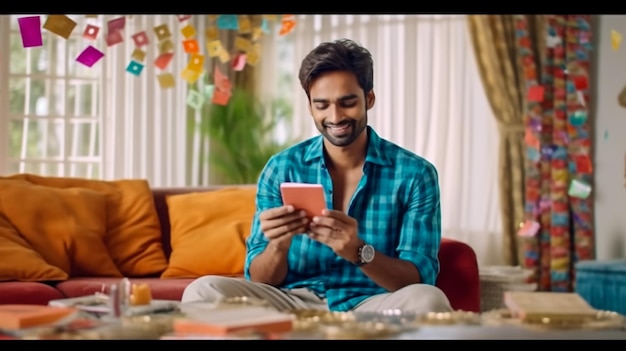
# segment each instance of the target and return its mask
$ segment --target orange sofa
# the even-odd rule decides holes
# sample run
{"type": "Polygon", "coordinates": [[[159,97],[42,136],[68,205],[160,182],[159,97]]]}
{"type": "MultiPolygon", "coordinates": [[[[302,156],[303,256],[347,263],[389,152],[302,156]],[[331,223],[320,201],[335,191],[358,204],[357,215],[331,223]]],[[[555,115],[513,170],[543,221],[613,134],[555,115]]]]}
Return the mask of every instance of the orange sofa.
{"type": "MultiPolygon", "coordinates": [[[[160,266],[159,270],[148,275],[125,275],[134,283],[147,283],[150,287],[154,299],[180,300],[184,289],[196,276],[202,275],[202,268],[192,267],[187,270],[180,268],[187,256],[182,251],[177,259],[178,267],[175,274],[163,274],[172,268],[172,244],[181,245],[180,238],[173,240],[171,232],[174,225],[170,219],[172,212],[168,205],[167,195],[179,195],[206,194],[225,187],[195,188],[186,188],[157,188],[151,189],[153,208],[158,218],[158,225],[160,232],[160,245],[153,244],[149,250],[159,246],[169,267],[160,266]]],[[[478,266],[474,251],[467,244],[444,237],[441,244],[440,255],[440,272],[436,285],[440,287],[448,297],[454,309],[475,312],[480,312],[480,299],[478,266]]],[[[0,281],[0,304],[18,303],[35,304],[47,304],[49,300],[89,295],[99,292],[108,293],[108,288],[111,284],[119,282],[122,276],[108,276],[104,275],[94,276],[72,275],[71,271],[66,279],[21,281],[11,280],[0,281]]],[[[244,238],[238,237],[227,243],[206,244],[227,247],[236,247],[235,254],[229,255],[228,250],[217,247],[221,254],[214,257],[190,257],[195,261],[188,264],[211,264],[212,260],[218,259],[235,267],[217,272],[223,275],[240,275],[243,265],[241,258],[245,250],[244,238]]],[[[213,201],[215,208],[228,209],[227,201],[216,197],[205,201],[213,201]]],[[[238,224],[239,231],[245,230],[249,223],[238,224]]],[[[35,176],[26,176],[26,180],[41,179],[35,176]]],[[[176,228],[180,229],[184,224],[179,221],[176,228]]],[[[186,214],[192,218],[196,214],[192,212],[186,214]]],[[[201,256],[202,248],[196,248],[201,256]]],[[[70,187],[70,184],[63,184],[62,187],[70,187]]],[[[179,214],[186,211],[181,207],[179,214]]],[[[133,268],[140,264],[135,261],[133,268]]],[[[253,210],[253,204],[247,210],[253,210]]],[[[188,219],[184,223],[194,222],[188,219]]],[[[139,205],[135,204],[128,211],[139,205]]],[[[253,186],[242,186],[248,189],[253,186]]],[[[0,256],[0,260],[7,259],[0,256]]]]}

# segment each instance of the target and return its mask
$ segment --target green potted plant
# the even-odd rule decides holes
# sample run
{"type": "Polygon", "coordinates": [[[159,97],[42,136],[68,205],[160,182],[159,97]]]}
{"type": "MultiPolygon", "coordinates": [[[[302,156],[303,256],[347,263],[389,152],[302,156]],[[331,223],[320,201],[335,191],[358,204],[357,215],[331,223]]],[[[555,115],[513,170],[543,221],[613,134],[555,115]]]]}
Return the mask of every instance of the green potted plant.
{"type": "Polygon", "coordinates": [[[259,175],[269,158],[276,153],[294,144],[299,138],[288,137],[285,141],[278,141],[276,137],[276,128],[281,123],[289,124],[292,114],[292,106],[287,100],[278,98],[266,104],[243,88],[233,88],[229,102],[226,106],[207,103],[202,110],[202,120],[200,124],[201,133],[210,139],[210,149],[208,155],[208,161],[211,168],[215,170],[222,184],[256,184],[259,175]]]}

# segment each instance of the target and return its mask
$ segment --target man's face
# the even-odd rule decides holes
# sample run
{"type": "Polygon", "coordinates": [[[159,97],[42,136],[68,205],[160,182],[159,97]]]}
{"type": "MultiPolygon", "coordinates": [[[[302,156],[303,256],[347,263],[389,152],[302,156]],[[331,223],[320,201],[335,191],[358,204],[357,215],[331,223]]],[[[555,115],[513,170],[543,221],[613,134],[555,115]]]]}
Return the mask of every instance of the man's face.
{"type": "Polygon", "coordinates": [[[367,125],[367,110],[373,106],[374,100],[374,95],[371,91],[365,96],[354,74],[346,71],[335,71],[320,75],[310,86],[310,101],[309,108],[317,128],[324,137],[335,146],[348,146],[364,131],[367,125]]]}

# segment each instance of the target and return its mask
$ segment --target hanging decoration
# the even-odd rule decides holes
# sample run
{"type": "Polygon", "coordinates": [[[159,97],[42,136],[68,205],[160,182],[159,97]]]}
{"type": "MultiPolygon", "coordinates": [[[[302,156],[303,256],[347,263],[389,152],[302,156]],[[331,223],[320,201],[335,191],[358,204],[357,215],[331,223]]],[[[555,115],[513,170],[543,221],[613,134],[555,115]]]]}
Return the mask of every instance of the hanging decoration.
{"type": "Polygon", "coordinates": [[[518,15],[516,19],[518,40],[528,89],[528,102],[525,123],[526,164],[525,201],[526,222],[522,225],[518,234],[521,238],[525,266],[534,270],[533,280],[538,283],[538,289],[545,291],[573,291],[574,273],[573,266],[578,260],[594,259],[594,242],[591,188],[591,179],[593,171],[590,151],[589,94],[589,53],[592,49],[590,42],[591,32],[588,15],[547,15],[546,51],[544,55],[536,55],[528,35],[525,15],[518,15]],[[536,63],[543,56],[541,75],[537,70],[536,63]]]}
{"type": "MultiPolygon", "coordinates": [[[[275,24],[279,24],[279,35],[286,35],[293,31],[297,18],[293,15],[243,15],[233,14],[207,15],[207,28],[204,33],[198,33],[190,20],[193,15],[175,15],[181,28],[172,29],[166,24],[125,33],[127,20],[132,19],[133,15],[121,15],[108,21],[105,28],[100,28],[97,21],[98,15],[84,15],[86,19],[84,28],[80,28],[85,48],[74,60],[90,69],[106,57],[106,49],[122,43],[130,36],[134,47],[125,70],[135,76],[140,76],[146,65],[152,65],[158,69],[156,80],[161,88],[168,89],[176,86],[178,76],[190,85],[205,79],[204,61],[209,58],[215,59],[236,71],[242,71],[249,66],[256,66],[261,58],[261,45],[259,39],[271,31],[275,24]],[[176,74],[171,71],[170,64],[174,56],[174,52],[182,49],[190,57],[187,66],[180,72],[176,74]],[[233,31],[237,33],[232,45],[222,42],[220,34],[223,31],[233,31]],[[155,58],[148,57],[146,49],[149,45],[155,45],[158,52],[155,58]],[[184,40],[179,44],[173,41],[173,30],[180,30],[184,40]],[[97,41],[100,36],[104,36],[104,48],[98,48],[97,41]]],[[[43,46],[43,29],[67,40],[78,27],[77,22],[65,15],[52,14],[45,16],[25,16],[17,19],[24,49],[43,46]]],[[[227,105],[230,97],[230,81],[224,81],[219,77],[226,77],[216,66],[210,71],[220,83],[209,83],[201,92],[190,89],[187,101],[192,108],[200,109],[206,101],[221,105],[227,105]]]]}

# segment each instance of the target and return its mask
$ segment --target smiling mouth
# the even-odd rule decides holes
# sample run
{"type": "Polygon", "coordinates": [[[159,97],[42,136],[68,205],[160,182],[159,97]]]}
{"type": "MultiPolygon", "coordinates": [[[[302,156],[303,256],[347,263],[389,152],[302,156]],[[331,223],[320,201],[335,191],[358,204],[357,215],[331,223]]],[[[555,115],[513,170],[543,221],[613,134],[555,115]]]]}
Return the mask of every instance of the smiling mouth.
{"type": "Polygon", "coordinates": [[[342,124],[334,125],[327,125],[326,127],[329,131],[329,132],[335,136],[339,136],[344,134],[348,132],[350,129],[352,125],[352,123],[340,123],[342,124]]]}

